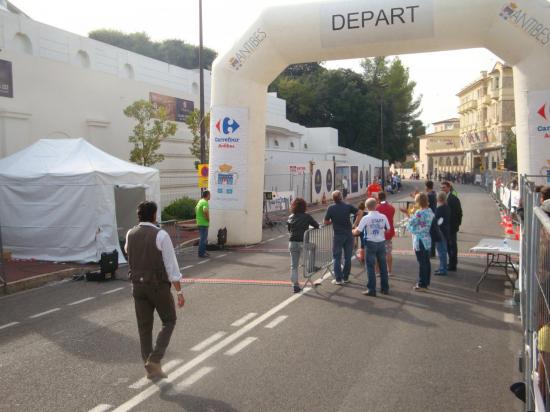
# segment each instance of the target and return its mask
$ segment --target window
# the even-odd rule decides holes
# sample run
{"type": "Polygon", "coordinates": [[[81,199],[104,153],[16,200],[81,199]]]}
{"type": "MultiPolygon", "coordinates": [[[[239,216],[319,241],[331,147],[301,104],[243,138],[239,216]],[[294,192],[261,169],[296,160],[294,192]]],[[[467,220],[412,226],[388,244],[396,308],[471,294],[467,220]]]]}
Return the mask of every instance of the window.
{"type": "Polygon", "coordinates": [[[290,142],[290,147],[293,148],[295,147],[294,142],[290,142]]]}
{"type": "Polygon", "coordinates": [[[83,68],[90,68],[90,60],[89,56],[87,52],[83,50],[79,50],[77,53],[77,61],[79,65],[83,68]]]}
{"type": "Polygon", "coordinates": [[[308,149],[308,145],[306,142],[304,145],[304,149],[308,150],[306,149],[308,149]]]}
{"type": "Polygon", "coordinates": [[[22,33],[16,33],[14,40],[15,46],[15,50],[22,53],[27,54],[32,54],[33,50],[32,49],[32,44],[28,36],[22,33]]]}
{"type": "Polygon", "coordinates": [[[275,139],[274,142],[275,147],[279,147],[279,143],[278,140],[275,139]]]}
{"type": "Polygon", "coordinates": [[[134,72],[133,67],[129,64],[125,64],[124,67],[124,74],[125,78],[130,79],[134,79],[134,72]]]}

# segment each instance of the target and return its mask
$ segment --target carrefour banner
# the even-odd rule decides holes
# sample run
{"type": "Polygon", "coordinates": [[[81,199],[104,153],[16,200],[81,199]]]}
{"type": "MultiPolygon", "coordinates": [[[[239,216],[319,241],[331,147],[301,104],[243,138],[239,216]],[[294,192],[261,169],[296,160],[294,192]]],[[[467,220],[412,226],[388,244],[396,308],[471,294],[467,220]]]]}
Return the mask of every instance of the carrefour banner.
{"type": "Polygon", "coordinates": [[[528,98],[529,106],[529,135],[531,151],[530,156],[532,161],[540,164],[541,168],[537,173],[545,175],[550,168],[550,89],[543,91],[537,91],[529,92],[528,98]]]}
{"type": "Polygon", "coordinates": [[[211,209],[221,209],[225,210],[232,209],[236,210],[245,208],[246,199],[248,136],[249,114],[247,108],[217,106],[212,108],[210,129],[211,133],[210,142],[210,173],[209,177],[211,196],[210,205],[211,209]]]}

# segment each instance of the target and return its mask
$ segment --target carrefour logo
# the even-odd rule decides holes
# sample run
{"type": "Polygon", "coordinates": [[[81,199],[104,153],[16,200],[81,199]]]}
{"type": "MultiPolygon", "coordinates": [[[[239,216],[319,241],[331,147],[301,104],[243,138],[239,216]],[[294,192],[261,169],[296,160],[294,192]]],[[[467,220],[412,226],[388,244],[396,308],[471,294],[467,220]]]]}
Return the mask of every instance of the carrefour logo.
{"type": "Polygon", "coordinates": [[[226,117],[223,119],[218,120],[215,126],[219,133],[224,133],[222,134],[227,135],[235,133],[240,126],[235,120],[228,117],[226,117]]]}
{"type": "MultiPolygon", "coordinates": [[[[550,115],[549,105],[545,103],[541,106],[537,112],[538,116],[543,119],[547,122],[550,115]]],[[[550,138],[550,126],[538,126],[537,129],[538,132],[544,133],[544,138],[550,138]]]]}

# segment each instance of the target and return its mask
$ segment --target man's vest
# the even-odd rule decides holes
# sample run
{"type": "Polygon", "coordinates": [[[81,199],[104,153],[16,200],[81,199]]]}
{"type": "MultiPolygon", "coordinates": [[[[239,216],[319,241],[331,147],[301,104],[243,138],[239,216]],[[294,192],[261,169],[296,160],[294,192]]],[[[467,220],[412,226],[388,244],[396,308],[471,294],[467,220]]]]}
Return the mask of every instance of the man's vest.
{"type": "Polygon", "coordinates": [[[170,283],[168,277],[164,264],[161,251],[159,251],[156,245],[156,240],[159,229],[155,227],[147,226],[136,226],[130,230],[128,237],[128,243],[127,245],[128,259],[130,269],[129,276],[132,282],[137,283],[148,283],[153,284],[166,283],[170,283]]]}

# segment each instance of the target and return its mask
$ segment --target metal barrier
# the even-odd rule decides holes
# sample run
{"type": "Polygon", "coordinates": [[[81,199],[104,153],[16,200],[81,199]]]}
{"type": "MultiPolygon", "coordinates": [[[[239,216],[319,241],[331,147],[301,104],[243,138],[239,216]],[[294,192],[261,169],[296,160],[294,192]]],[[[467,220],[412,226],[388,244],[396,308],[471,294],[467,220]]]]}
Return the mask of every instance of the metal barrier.
{"type": "Polygon", "coordinates": [[[395,209],[394,221],[394,225],[396,236],[401,237],[408,236],[406,235],[410,233],[406,230],[409,219],[409,216],[412,212],[412,207],[414,207],[415,202],[411,198],[411,200],[391,202],[395,209]],[[407,210],[407,213],[403,212],[403,210],[407,210]]]}
{"type": "Polygon", "coordinates": [[[176,220],[170,220],[166,221],[159,222],[160,228],[166,231],[169,235],[172,241],[176,254],[180,253],[182,249],[182,244],[184,240],[183,232],[184,230],[182,223],[176,220]]]}
{"type": "Polygon", "coordinates": [[[529,176],[521,176],[520,187],[523,210],[521,254],[520,265],[520,291],[521,303],[520,307],[524,336],[524,349],[522,350],[524,379],[526,386],[526,411],[550,411],[550,255],[550,218],[540,207],[540,195],[536,190],[536,183],[541,181],[529,176]]]}
{"type": "Polygon", "coordinates": [[[333,229],[332,225],[321,226],[319,229],[312,229],[308,230],[304,233],[302,258],[303,276],[306,281],[304,286],[310,283],[313,287],[314,285],[311,279],[314,274],[324,269],[321,277],[329,271],[334,277],[332,264],[333,262],[333,229]]]}
{"type": "Polygon", "coordinates": [[[5,267],[4,256],[3,246],[2,239],[2,228],[0,224],[0,284],[1,284],[5,294],[7,290],[7,279],[5,267]]]}

